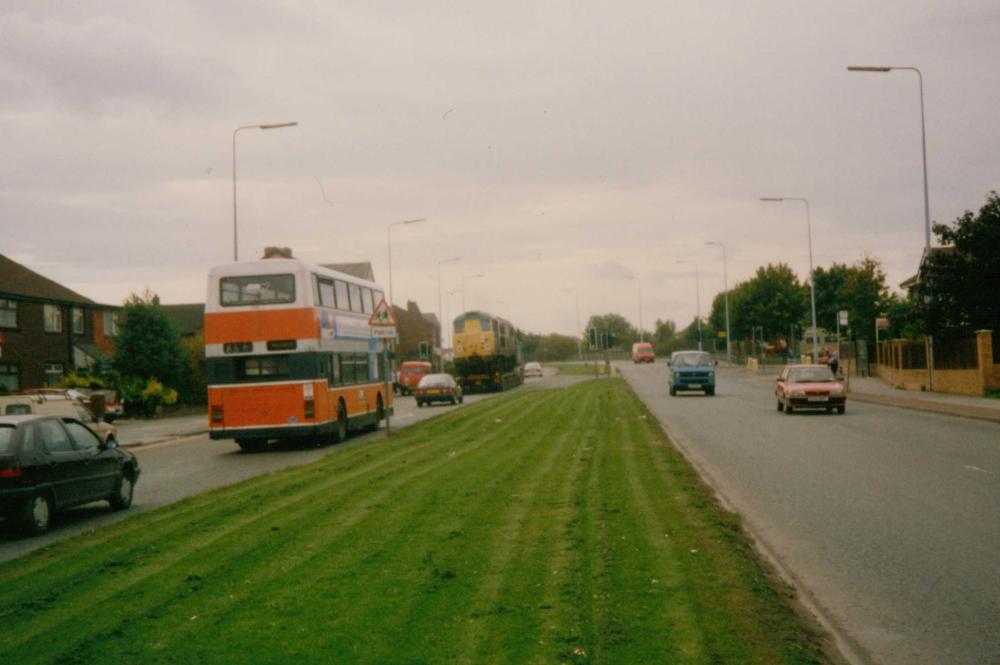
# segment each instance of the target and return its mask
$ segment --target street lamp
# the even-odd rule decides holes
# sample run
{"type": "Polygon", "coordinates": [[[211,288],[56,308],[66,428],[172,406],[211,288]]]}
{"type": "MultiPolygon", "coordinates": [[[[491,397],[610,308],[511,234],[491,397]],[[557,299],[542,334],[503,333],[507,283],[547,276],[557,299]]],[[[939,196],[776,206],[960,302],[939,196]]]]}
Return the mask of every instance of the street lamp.
{"type": "Polygon", "coordinates": [[[711,241],[706,241],[705,245],[712,245],[721,247],[723,252],[724,274],[724,293],[726,324],[726,346],[727,362],[731,362],[731,344],[730,325],[728,291],[727,258],[727,249],[725,244],[721,242],[711,241]]]}
{"type": "MultiPolygon", "coordinates": [[[[918,77],[920,101],[923,180],[925,220],[925,254],[929,257],[931,245],[931,228],[929,210],[929,198],[925,120],[923,86],[922,72],[917,68],[910,66],[847,66],[848,71],[855,72],[886,73],[896,70],[914,71],[918,77]]],[[[927,339],[930,352],[928,356],[929,388],[933,391],[934,379],[934,358],[933,335],[928,334],[927,339]]]]}
{"type": "Polygon", "coordinates": [[[461,282],[462,287],[460,290],[462,293],[462,305],[463,313],[467,312],[466,307],[466,302],[465,298],[466,288],[466,280],[470,278],[483,278],[483,274],[476,273],[478,274],[466,275],[462,277],[461,282]]]}
{"type": "Polygon", "coordinates": [[[233,188],[233,224],[234,262],[238,261],[237,207],[236,178],[236,136],[239,131],[247,129],[257,129],[266,130],[297,126],[298,122],[294,121],[292,122],[250,125],[237,127],[233,132],[232,141],[232,166],[233,188]]]}
{"type": "Polygon", "coordinates": [[[848,71],[857,72],[887,73],[893,70],[904,70],[916,72],[918,78],[920,98],[921,128],[923,167],[924,201],[925,215],[925,248],[929,251],[931,243],[931,227],[930,222],[927,164],[926,137],[922,72],[918,68],[909,66],[847,66],[848,71]]]}
{"type": "Polygon", "coordinates": [[[698,351],[703,351],[702,330],[700,316],[700,277],[697,263],[692,260],[677,260],[676,263],[681,264],[691,264],[695,266],[696,280],[696,319],[699,343],[698,351]]]}
{"type": "Polygon", "coordinates": [[[813,340],[813,363],[818,363],[818,336],[815,295],[815,277],[813,267],[811,232],[811,219],[809,202],[806,198],[798,197],[763,197],[759,199],[764,202],[780,202],[792,200],[804,202],[807,215],[807,228],[809,248],[809,264],[811,307],[812,334],[813,340]]]}
{"type": "MultiPolygon", "coordinates": [[[[451,296],[458,293],[463,293],[462,289],[448,290],[445,296],[447,296],[446,301],[447,310],[449,315],[446,317],[450,319],[450,313],[452,311],[451,300],[451,296]]],[[[450,320],[448,325],[449,335],[449,348],[453,348],[453,326],[450,320]]]]}
{"type": "Polygon", "coordinates": [[[644,341],[643,336],[643,326],[642,305],[641,282],[640,278],[636,275],[630,275],[625,277],[628,279],[637,281],[638,295],[638,304],[639,324],[640,342],[644,341]]]}
{"type": "Polygon", "coordinates": [[[562,289],[562,292],[567,293],[573,293],[575,297],[576,307],[576,327],[577,329],[576,334],[578,345],[578,360],[582,360],[582,330],[580,326],[580,316],[579,297],[578,292],[574,289],[562,289]]]}
{"type": "MultiPolygon", "coordinates": [[[[452,257],[454,258],[443,259],[437,262],[438,292],[439,308],[438,315],[440,320],[441,332],[439,342],[442,348],[444,347],[444,327],[445,323],[443,317],[441,283],[441,265],[445,263],[456,262],[461,260],[461,257],[452,257]]],[[[439,362],[441,365],[440,370],[443,371],[443,356],[439,353],[439,362]]]]}
{"type": "Polygon", "coordinates": [[[399,225],[407,225],[424,222],[425,218],[415,218],[417,219],[404,220],[390,223],[388,226],[388,257],[389,279],[389,305],[392,306],[394,302],[393,299],[392,264],[391,239],[391,232],[393,227],[399,225]]]}

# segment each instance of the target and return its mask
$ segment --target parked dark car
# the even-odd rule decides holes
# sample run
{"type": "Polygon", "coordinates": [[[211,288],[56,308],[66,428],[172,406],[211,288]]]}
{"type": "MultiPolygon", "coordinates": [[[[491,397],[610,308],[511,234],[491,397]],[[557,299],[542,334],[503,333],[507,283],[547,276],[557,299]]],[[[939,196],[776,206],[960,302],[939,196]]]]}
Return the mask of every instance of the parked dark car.
{"type": "Polygon", "coordinates": [[[430,374],[422,377],[415,390],[415,399],[418,407],[437,401],[444,401],[453,404],[462,403],[464,399],[461,387],[450,374],[430,374]]]}
{"type": "Polygon", "coordinates": [[[135,483],[140,473],[138,461],[132,453],[119,448],[113,438],[105,442],[88,426],[75,418],[54,416],[19,415],[0,417],[0,513],[29,533],[40,534],[48,530],[53,513],[70,507],[106,499],[114,510],[122,510],[131,506],[135,483]]]}

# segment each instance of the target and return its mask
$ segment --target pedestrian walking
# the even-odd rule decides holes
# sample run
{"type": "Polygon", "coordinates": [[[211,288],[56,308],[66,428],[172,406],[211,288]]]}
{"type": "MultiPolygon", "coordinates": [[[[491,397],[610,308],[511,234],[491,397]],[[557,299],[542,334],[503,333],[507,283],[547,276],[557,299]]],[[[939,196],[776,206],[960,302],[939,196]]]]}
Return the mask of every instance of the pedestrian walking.
{"type": "Polygon", "coordinates": [[[838,375],[839,363],[838,357],[836,352],[831,352],[829,358],[829,366],[832,372],[835,376],[838,375]]]}

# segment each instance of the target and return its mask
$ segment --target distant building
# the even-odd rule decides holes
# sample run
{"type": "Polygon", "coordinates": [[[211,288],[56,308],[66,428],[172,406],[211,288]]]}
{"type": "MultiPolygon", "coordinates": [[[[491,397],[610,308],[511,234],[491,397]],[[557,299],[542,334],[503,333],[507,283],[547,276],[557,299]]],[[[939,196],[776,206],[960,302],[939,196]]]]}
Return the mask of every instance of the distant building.
{"type": "Polygon", "coordinates": [[[160,305],[175,327],[182,339],[194,337],[204,329],[204,322],[205,305],[200,303],[186,304],[160,305]]]}
{"type": "Polygon", "coordinates": [[[12,391],[58,385],[67,372],[109,368],[114,351],[113,338],[117,332],[117,307],[98,303],[0,254],[0,379],[0,390],[12,391]]]}

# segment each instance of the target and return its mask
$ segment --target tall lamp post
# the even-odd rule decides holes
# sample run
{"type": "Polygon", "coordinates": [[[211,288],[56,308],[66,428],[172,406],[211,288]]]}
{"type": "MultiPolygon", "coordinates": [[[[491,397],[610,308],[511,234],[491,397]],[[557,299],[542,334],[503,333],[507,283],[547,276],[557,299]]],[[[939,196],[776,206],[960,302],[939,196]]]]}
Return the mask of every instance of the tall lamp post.
{"type": "MultiPolygon", "coordinates": [[[[929,258],[931,243],[931,228],[929,210],[929,198],[926,137],[922,72],[918,68],[910,66],[847,66],[849,72],[889,73],[894,70],[912,71],[916,73],[918,78],[919,89],[921,124],[921,134],[923,177],[924,209],[925,213],[925,255],[929,258]]],[[[929,380],[929,388],[933,391],[934,377],[933,335],[927,334],[928,344],[930,352],[928,360],[929,380]]]]}
{"type": "MultiPolygon", "coordinates": [[[[443,316],[441,282],[441,265],[447,263],[460,261],[462,257],[452,257],[454,258],[443,259],[437,262],[438,292],[438,310],[439,323],[441,332],[439,342],[443,352],[444,344],[444,332],[445,322],[443,316]]],[[[439,371],[443,371],[443,355],[439,352],[439,371]]]]}
{"type": "Polygon", "coordinates": [[[694,265],[695,269],[696,283],[696,317],[698,336],[698,344],[699,351],[703,350],[702,330],[700,312],[700,277],[697,263],[692,260],[677,260],[677,264],[689,264],[694,265]]]}
{"type": "MultiPolygon", "coordinates": [[[[446,297],[446,310],[450,313],[445,317],[450,319],[450,314],[452,310],[451,301],[451,296],[458,293],[463,293],[462,289],[447,290],[446,297]]],[[[449,348],[453,347],[453,326],[450,320],[448,325],[449,335],[449,348]]]]}
{"type": "Polygon", "coordinates": [[[392,253],[391,249],[392,227],[399,225],[407,225],[424,222],[425,218],[417,218],[415,219],[404,220],[390,223],[387,230],[388,242],[388,258],[389,280],[389,305],[392,306],[394,302],[393,297],[392,263],[392,253]]]}
{"type": "Polygon", "coordinates": [[[806,198],[800,197],[761,197],[760,201],[767,202],[800,201],[804,203],[806,212],[809,255],[810,291],[811,301],[811,317],[813,344],[813,363],[818,363],[818,336],[815,293],[815,276],[813,266],[812,246],[811,235],[811,219],[809,202],[806,198]]]}
{"type": "Polygon", "coordinates": [[[578,292],[574,289],[562,289],[563,293],[573,293],[575,297],[576,311],[576,326],[577,330],[576,332],[578,351],[578,360],[582,360],[582,330],[580,326],[580,314],[579,297],[578,292]]]}
{"type": "Polygon", "coordinates": [[[232,167],[233,189],[233,242],[234,262],[238,261],[237,203],[237,198],[236,185],[237,181],[236,174],[236,139],[238,132],[248,129],[255,129],[266,130],[297,126],[298,122],[294,121],[292,122],[263,124],[249,125],[237,127],[233,132],[232,139],[232,167]]]}
{"type": "Polygon", "coordinates": [[[722,248],[724,269],[724,296],[726,324],[726,350],[727,362],[731,362],[731,342],[730,325],[728,292],[727,257],[727,249],[725,243],[714,241],[706,241],[705,245],[714,245],[722,248]]]}

